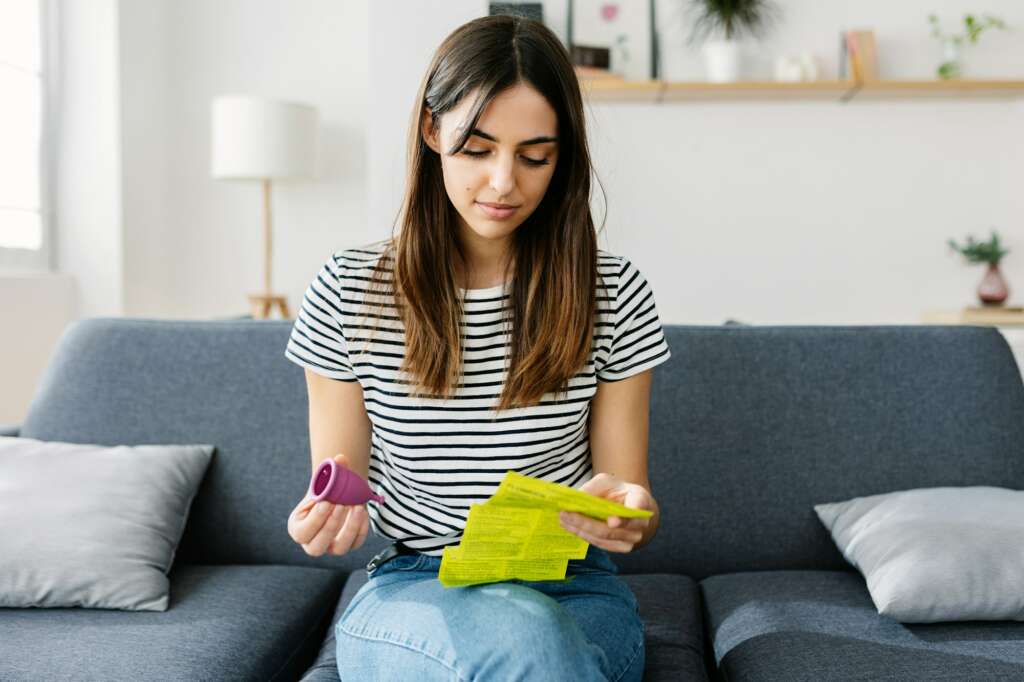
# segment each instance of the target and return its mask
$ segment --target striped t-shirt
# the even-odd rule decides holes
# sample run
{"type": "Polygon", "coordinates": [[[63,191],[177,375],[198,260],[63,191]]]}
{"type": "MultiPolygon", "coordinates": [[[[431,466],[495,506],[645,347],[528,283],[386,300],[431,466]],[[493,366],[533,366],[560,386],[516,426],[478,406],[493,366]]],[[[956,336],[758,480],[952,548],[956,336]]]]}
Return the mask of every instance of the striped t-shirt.
{"type": "MultiPolygon", "coordinates": [[[[493,494],[507,470],[579,488],[593,476],[587,419],[598,381],[618,381],[667,361],[670,356],[651,290],[645,278],[628,259],[599,250],[598,311],[588,364],[570,380],[567,394],[546,393],[538,405],[496,412],[507,369],[511,341],[502,317],[509,294],[505,284],[485,289],[460,290],[463,296],[463,371],[458,387],[449,399],[408,397],[408,374],[399,374],[405,339],[394,305],[377,293],[367,293],[369,281],[387,243],[379,242],[362,248],[337,251],[326,261],[306,291],[284,354],[290,360],[328,378],[360,383],[372,429],[368,476],[371,489],[385,497],[385,502],[366,504],[373,532],[433,556],[440,556],[444,546],[458,544],[472,503],[483,503],[493,494]],[[387,304],[367,320],[363,302],[387,304]]],[[[390,269],[391,257],[379,263],[390,269]]]]}

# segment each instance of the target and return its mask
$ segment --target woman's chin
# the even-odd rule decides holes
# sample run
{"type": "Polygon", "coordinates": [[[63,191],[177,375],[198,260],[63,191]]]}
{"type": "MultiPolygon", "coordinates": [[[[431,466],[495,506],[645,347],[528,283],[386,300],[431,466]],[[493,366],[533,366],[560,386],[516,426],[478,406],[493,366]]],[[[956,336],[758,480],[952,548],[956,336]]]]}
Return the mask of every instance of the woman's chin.
{"type": "Polygon", "coordinates": [[[507,222],[493,222],[485,220],[476,220],[468,224],[470,229],[478,238],[490,240],[498,240],[506,238],[515,231],[520,222],[514,224],[507,222]]]}

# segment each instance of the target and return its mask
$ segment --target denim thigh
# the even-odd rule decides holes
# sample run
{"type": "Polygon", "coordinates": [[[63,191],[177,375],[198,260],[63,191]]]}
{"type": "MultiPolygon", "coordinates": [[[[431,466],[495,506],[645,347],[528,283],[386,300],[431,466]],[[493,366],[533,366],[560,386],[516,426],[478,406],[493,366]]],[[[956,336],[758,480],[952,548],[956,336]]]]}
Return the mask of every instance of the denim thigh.
{"type": "Polygon", "coordinates": [[[379,680],[419,678],[424,680],[515,679],[641,680],[644,666],[643,626],[633,594],[616,574],[617,570],[604,551],[592,546],[586,560],[570,561],[569,581],[510,581],[445,589],[436,578],[441,558],[422,554],[396,556],[368,573],[369,579],[353,598],[335,626],[339,675],[342,680],[379,680]]]}

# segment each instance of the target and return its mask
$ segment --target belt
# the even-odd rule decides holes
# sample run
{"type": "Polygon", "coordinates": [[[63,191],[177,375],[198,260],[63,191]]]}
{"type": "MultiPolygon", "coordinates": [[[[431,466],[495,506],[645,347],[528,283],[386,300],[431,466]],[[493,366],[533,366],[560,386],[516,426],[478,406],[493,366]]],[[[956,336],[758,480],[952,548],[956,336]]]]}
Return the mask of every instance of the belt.
{"type": "Polygon", "coordinates": [[[399,542],[394,542],[383,550],[375,555],[366,566],[366,571],[371,571],[398,555],[419,554],[417,550],[410,548],[399,542]]]}

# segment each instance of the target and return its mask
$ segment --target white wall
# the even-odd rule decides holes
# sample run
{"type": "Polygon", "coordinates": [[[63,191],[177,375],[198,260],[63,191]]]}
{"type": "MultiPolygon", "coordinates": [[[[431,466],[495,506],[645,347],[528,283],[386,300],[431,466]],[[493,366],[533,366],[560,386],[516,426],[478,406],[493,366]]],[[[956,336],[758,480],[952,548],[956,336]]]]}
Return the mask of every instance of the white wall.
{"type": "MultiPolygon", "coordinates": [[[[101,314],[195,319],[247,314],[246,295],[261,287],[262,247],[259,185],[214,181],[208,173],[210,99],[221,92],[246,92],[308,101],[319,108],[324,127],[323,166],[318,180],[275,184],[275,287],[288,296],[294,312],[310,279],[331,251],[386,237],[399,207],[407,128],[417,86],[436,46],[457,25],[487,11],[484,0],[303,0],[62,0],[65,80],[58,181],[58,266],[67,277],[0,279],[0,307],[22,311],[22,336],[0,338],[0,375],[11,378],[0,400],[0,422],[20,421],[58,335],[75,317],[101,314]]],[[[597,171],[607,193],[608,213],[602,246],[633,258],[653,282],[664,322],[717,324],[730,317],[756,323],[915,323],[923,310],[970,304],[982,269],[967,266],[945,246],[946,239],[999,229],[1013,252],[1004,263],[1013,302],[1024,302],[1024,192],[1020,191],[1024,153],[1024,105],[1017,103],[951,100],[839,104],[834,102],[663,104],[596,103],[590,107],[590,132],[597,171]]],[[[927,16],[935,4],[920,0],[823,3],[812,0],[781,0],[786,18],[762,44],[750,43],[751,75],[766,77],[775,54],[810,50],[818,54],[826,78],[835,75],[837,32],[843,27],[873,26],[878,35],[884,77],[929,78],[939,51],[928,35],[927,16]]],[[[969,76],[1024,77],[1024,5],[1014,0],[989,0],[984,9],[1005,18],[1017,31],[987,34],[968,54],[969,76]]],[[[674,77],[701,78],[697,50],[679,43],[679,30],[665,60],[674,77]]],[[[948,27],[966,11],[979,9],[965,0],[944,0],[941,13],[948,27]]],[[[594,187],[598,221],[605,205],[594,187]]]]}
{"type": "MultiPolygon", "coordinates": [[[[835,102],[662,104],[592,103],[588,123],[596,171],[607,193],[608,211],[602,246],[632,258],[651,280],[665,322],[718,324],[729,317],[760,324],[916,323],[926,308],[955,308],[971,303],[983,270],[965,266],[945,243],[972,233],[985,237],[994,225],[1014,252],[1003,264],[1015,301],[1024,301],[1024,192],[1019,191],[1024,151],[1024,109],[1020,102],[948,101],[839,104],[835,102]]],[[[486,12],[486,3],[475,0],[418,2],[378,1],[371,4],[371,82],[392,85],[370,91],[369,216],[372,224],[390,226],[400,204],[406,130],[415,89],[437,44],[460,23],[486,12]]],[[[885,78],[929,78],[939,52],[929,35],[927,16],[935,4],[927,1],[824,3],[808,0],[782,0],[785,18],[761,45],[749,41],[750,75],[768,77],[775,55],[810,50],[819,56],[824,77],[835,77],[839,29],[868,26],[876,30],[885,78]]],[[[1024,76],[1024,5],[1014,0],[993,0],[984,8],[1018,27],[1015,34],[988,33],[968,54],[969,74],[982,78],[1024,76]]],[[[702,79],[702,65],[696,47],[682,45],[680,29],[664,26],[673,76],[702,79]]],[[[948,29],[973,3],[947,0],[940,14],[948,29]]],[[[605,204],[595,186],[596,217],[600,223],[605,204]]],[[[660,0],[663,19],[672,16],[660,0]]]]}
{"type": "Polygon", "coordinates": [[[167,162],[169,111],[168,65],[176,59],[168,50],[167,31],[170,5],[163,1],[120,0],[119,5],[119,44],[122,57],[116,67],[121,85],[119,101],[122,145],[120,181],[123,189],[121,217],[123,228],[124,307],[118,314],[136,315],[171,310],[177,297],[174,283],[175,255],[167,246],[174,243],[167,214],[168,203],[167,162]]]}
{"type": "Polygon", "coordinates": [[[120,84],[118,65],[121,57],[118,44],[118,3],[114,0],[100,0],[91,3],[63,2],[60,9],[61,45],[59,60],[60,88],[56,132],[56,227],[55,231],[56,261],[59,271],[75,277],[80,295],[76,314],[84,317],[122,314],[124,297],[122,223],[120,84]]]}
{"type": "Polygon", "coordinates": [[[60,4],[60,45],[57,68],[61,78],[58,124],[52,142],[58,159],[53,180],[57,226],[54,254],[61,273],[34,273],[7,271],[0,274],[0,308],[4,315],[6,334],[0,334],[0,423],[21,423],[42,372],[50,362],[56,342],[68,323],[77,316],[120,315],[125,290],[122,267],[119,88],[118,14],[115,0],[96,0],[89,3],[67,2],[60,4]]]}
{"type": "Polygon", "coordinates": [[[0,328],[6,333],[0,334],[0,425],[21,424],[39,377],[51,360],[56,342],[68,322],[77,315],[78,295],[75,279],[68,275],[21,272],[0,273],[0,308],[5,318],[0,328]]]}
{"type": "Polygon", "coordinates": [[[320,110],[323,162],[317,180],[274,184],[274,288],[288,296],[294,312],[303,291],[329,253],[344,245],[355,245],[377,237],[366,229],[365,131],[368,62],[367,1],[199,0],[58,0],[62,29],[62,74],[57,187],[57,265],[63,276],[0,275],[0,307],[18,320],[19,334],[0,335],[0,376],[5,377],[0,399],[0,423],[20,423],[60,334],[75,318],[102,315],[177,318],[233,317],[248,314],[247,294],[261,291],[263,259],[260,185],[215,181],[209,175],[210,100],[229,91],[308,101],[320,110]]]}
{"type": "Polygon", "coordinates": [[[229,317],[248,314],[247,294],[261,292],[263,267],[262,199],[259,183],[216,181],[209,176],[210,102],[219,93],[246,93],[308,102],[320,110],[322,166],[315,180],[275,182],[273,190],[274,246],[273,288],[289,296],[293,312],[306,286],[328,255],[342,243],[365,241],[365,144],[367,73],[367,2],[252,0],[123,1],[122,5],[131,22],[124,29],[125,108],[134,112],[124,127],[127,153],[125,228],[132,246],[126,315],[185,318],[229,317]]]}

